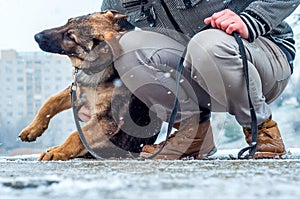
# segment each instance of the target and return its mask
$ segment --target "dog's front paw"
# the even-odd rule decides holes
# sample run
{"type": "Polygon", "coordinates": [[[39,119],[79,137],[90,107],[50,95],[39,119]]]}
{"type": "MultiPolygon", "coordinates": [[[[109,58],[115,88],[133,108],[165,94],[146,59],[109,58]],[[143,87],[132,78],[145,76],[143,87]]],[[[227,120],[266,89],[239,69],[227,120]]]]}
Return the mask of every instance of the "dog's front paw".
{"type": "Polygon", "coordinates": [[[35,141],[37,137],[41,136],[46,129],[47,129],[48,125],[36,124],[38,125],[32,124],[23,129],[19,135],[19,137],[22,141],[26,142],[30,142],[35,141]]]}
{"type": "Polygon", "coordinates": [[[66,150],[61,146],[55,146],[57,147],[53,147],[48,150],[46,151],[48,152],[43,152],[40,156],[38,160],[41,161],[49,161],[54,160],[52,161],[63,160],[68,160],[74,158],[74,155],[66,150]]]}

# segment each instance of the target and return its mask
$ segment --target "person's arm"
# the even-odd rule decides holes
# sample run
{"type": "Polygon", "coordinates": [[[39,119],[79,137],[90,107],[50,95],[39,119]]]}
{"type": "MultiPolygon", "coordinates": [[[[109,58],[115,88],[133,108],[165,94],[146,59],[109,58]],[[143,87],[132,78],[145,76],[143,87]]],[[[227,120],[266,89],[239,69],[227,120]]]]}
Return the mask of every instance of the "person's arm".
{"type": "Polygon", "coordinates": [[[275,28],[287,17],[297,8],[300,3],[300,0],[264,0],[260,1],[255,1],[248,6],[240,15],[243,20],[247,26],[249,34],[248,41],[252,42],[253,40],[262,35],[264,35],[274,28],[275,28]]]}
{"type": "Polygon", "coordinates": [[[204,22],[212,25],[212,27],[221,29],[227,33],[230,34],[235,31],[236,31],[240,34],[242,38],[246,39],[251,42],[256,38],[267,33],[271,30],[276,27],[288,16],[299,6],[300,0],[288,0],[290,1],[282,0],[264,0],[260,1],[253,1],[239,16],[230,10],[227,9],[213,14],[212,16],[205,19],[204,22]]]}
{"type": "Polygon", "coordinates": [[[110,10],[115,10],[119,12],[124,14],[126,13],[126,9],[122,6],[122,2],[124,1],[116,0],[103,0],[101,5],[101,9],[100,9],[101,11],[110,10]]]}

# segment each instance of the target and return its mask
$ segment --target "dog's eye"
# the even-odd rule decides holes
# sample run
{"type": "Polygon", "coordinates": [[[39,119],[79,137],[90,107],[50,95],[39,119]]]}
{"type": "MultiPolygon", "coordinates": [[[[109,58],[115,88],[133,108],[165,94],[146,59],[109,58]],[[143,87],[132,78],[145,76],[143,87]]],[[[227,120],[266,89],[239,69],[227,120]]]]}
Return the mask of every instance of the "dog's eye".
{"type": "Polygon", "coordinates": [[[69,32],[67,32],[65,36],[67,40],[75,42],[75,38],[73,34],[69,32]]]}

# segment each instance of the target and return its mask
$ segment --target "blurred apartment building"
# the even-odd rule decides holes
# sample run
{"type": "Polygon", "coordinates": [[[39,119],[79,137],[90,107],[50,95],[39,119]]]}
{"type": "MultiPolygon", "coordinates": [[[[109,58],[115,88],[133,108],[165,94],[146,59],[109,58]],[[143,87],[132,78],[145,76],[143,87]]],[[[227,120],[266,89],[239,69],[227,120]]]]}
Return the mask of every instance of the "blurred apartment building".
{"type": "MultiPolygon", "coordinates": [[[[72,72],[71,63],[67,57],[41,52],[17,52],[14,50],[2,50],[0,60],[0,118],[2,126],[11,127],[22,128],[28,124],[32,120],[42,104],[46,99],[69,86],[72,80],[71,70],[72,72]]],[[[62,136],[56,136],[64,132],[69,133],[74,130],[74,124],[71,111],[68,111],[54,118],[54,121],[50,124],[49,131],[51,139],[48,140],[50,145],[62,136]]],[[[20,132],[14,132],[14,134],[18,134],[20,132]]]]}

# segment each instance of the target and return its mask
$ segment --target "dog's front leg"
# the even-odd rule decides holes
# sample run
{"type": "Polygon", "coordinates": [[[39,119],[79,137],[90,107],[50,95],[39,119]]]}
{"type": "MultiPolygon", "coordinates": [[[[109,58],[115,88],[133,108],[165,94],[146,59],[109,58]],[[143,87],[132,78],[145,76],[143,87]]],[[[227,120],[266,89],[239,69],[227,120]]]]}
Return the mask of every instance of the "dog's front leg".
{"type": "Polygon", "coordinates": [[[71,108],[71,102],[70,89],[68,88],[51,97],[44,103],[38,112],[31,124],[30,124],[25,128],[23,129],[19,135],[20,139],[27,142],[35,141],[37,137],[41,136],[43,133],[48,127],[50,121],[52,117],[61,112],[70,108],[71,108]]]}
{"type": "Polygon", "coordinates": [[[83,155],[87,153],[87,151],[83,145],[80,139],[77,131],[73,133],[72,133],[62,145],[53,147],[48,150],[47,151],[42,153],[39,158],[39,161],[60,160],[67,160],[83,155]]]}
{"type": "MultiPolygon", "coordinates": [[[[75,131],[70,135],[62,145],[56,146],[51,148],[45,152],[42,153],[39,158],[40,161],[59,160],[67,160],[78,157],[79,156],[85,155],[88,151],[87,150],[82,143],[77,131],[75,131]]],[[[93,132],[94,136],[99,129],[98,121],[96,117],[92,117],[92,119],[87,122],[82,128],[82,130],[86,136],[87,133],[93,132]]]]}
{"type": "MultiPolygon", "coordinates": [[[[115,123],[104,119],[99,121],[96,115],[93,115],[92,117],[82,128],[83,133],[87,142],[91,148],[99,150],[107,148],[114,148],[114,146],[109,139],[117,133],[119,132],[122,122],[119,126],[115,123]]],[[[84,155],[88,152],[82,143],[77,131],[73,132],[62,145],[50,148],[47,152],[42,153],[39,158],[40,161],[59,160],[67,160],[78,157],[84,155]]]]}

